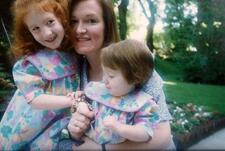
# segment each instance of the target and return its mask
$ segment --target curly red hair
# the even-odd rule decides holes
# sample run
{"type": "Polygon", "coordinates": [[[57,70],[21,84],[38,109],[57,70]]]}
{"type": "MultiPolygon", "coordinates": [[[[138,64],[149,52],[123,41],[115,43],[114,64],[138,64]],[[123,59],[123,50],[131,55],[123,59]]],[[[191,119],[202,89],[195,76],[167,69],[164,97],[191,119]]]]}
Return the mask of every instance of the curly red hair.
{"type": "Polygon", "coordinates": [[[37,42],[36,42],[32,35],[29,31],[28,28],[24,22],[24,19],[31,9],[35,9],[47,12],[52,12],[61,22],[63,26],[65,31],[65,35],[61,46],[63,51],[64,50],[68,50],[68,48],[73,45],[71,45],[70,36],[71,31],[70,30],[68,16],[68,0],[16,0],[13,5],[12,9],[14,17],[13,32],[13,42],[11,48],[11,49],[16,58],[38,51],[36,50],[40,49],[44,47],[37,42]]]}

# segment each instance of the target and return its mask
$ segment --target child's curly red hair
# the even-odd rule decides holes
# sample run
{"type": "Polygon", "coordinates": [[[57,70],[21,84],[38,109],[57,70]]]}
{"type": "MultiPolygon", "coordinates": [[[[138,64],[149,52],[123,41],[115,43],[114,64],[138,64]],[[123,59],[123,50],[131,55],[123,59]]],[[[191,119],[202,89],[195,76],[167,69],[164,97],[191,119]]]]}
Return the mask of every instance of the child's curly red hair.
{"type": "Polygon", "coordinates": [[[13,5],[12,10],[14,16],[13,33],[13,42],[11,48],[11,49],[16,58],[38,51],[36,50],[40,49],[44,47],[37,42],[36,42],[32,35],[29,31],[28,28],[24,22],[24,19],[31,9],[35,9],[47,12],[52,12],[61,22],[63,26],[65,31],[65,35],[61,45],[62,50],[68,50],[68,48],[73,45],[71,45],[70,37],[71,30],[70,32],[68,13],[68,0],[16,0],[13,5]]]}

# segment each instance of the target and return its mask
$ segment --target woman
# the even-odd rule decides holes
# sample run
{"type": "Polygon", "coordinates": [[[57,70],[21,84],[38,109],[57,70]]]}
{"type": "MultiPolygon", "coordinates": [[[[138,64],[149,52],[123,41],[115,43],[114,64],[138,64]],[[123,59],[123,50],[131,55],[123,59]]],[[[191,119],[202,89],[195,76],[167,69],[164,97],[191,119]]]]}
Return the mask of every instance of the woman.
{"type": "MultiPolygon", "coordinates": [[[[70,13],[71,25],[73,29],[74,40],[74,47],[77,53],[81,55],[81,73],[81,88],[82,90],[89,81],[101,81],[103,76],[102,71],[100,60],[100,53],[101,48],[119,40],[117,30],[115,17],[112,5],[110,0],[72,0],[70,7],[70,13]]],[[[159,126],[154,130],[154,136],[152,140],[148,142],[144,143],[138,143],[127,141],[123,143],[115,145],[110,145],[108,144],[104,147],[108,150],[113,149],[117,150],[130,149],[164,149],[174,147],[172,141],[169,121],[171,118],[171,116],[166,105],[165,98],[162,88],[162,81],[158,74],[154,71],[153,75],[145,85],[142,90],[152,95],[158,104],[160,108],[159,114],[161,119],[159,126]]],[[[72,138],[77,140],[82,137],[90,122],[90,120],[93,116],[93,112],[86,109],[80,110],[74,113],[68,125],[68,129],[70,134],[72,138]]],[[[84,138],[86,142],[75,149],[91,149],[101,149],[101,146],[86,138],[84,138]]]]}

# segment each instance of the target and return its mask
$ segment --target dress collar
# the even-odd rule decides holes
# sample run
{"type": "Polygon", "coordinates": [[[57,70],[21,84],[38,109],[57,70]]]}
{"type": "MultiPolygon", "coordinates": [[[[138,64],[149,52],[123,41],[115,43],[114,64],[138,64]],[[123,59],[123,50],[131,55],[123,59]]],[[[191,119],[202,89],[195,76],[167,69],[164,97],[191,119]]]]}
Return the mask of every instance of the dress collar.
{"type": "Polygon", "coordinates": [[[75,55],[74,56],[70,54],[70,55],[64,52],[60,51],[56,51],[52,50],[52,51],[41,50],[29,56],[24,59],[30,62],[39,70],[43,77],[44,78],[48,80],[52,80],[75,74],[77,71],[77,61],[75,55]]]}
{"type": "Polygon", "coordinates": [[[105,86],[104,83],[100,82],[92,82],[88,83],[84,90],[86,96],[90,99],[97,102],[105,105],[112,108],[123,111],[128,112],[133,112],[137,111],[147,102],[152,100],[152,97],[148,94],[144,92],[139,90],[135,90],[131,92],[125,96],[121,97],[121,100],[116,103],[112,103],[112,98],[113,98],[105,86]]]}

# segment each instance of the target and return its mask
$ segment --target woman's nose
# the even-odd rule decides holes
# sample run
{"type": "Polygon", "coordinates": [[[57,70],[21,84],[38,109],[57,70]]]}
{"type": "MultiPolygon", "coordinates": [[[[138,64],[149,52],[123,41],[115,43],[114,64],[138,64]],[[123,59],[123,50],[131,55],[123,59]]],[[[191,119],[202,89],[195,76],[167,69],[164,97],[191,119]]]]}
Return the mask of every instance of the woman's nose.
{"type": "Polygon", "coordinates": [[[87,30],[83,24],[81,23],[79,23],[77,27],[76,31],[78,34],[82,34],[87,32],[87,30]]]}

